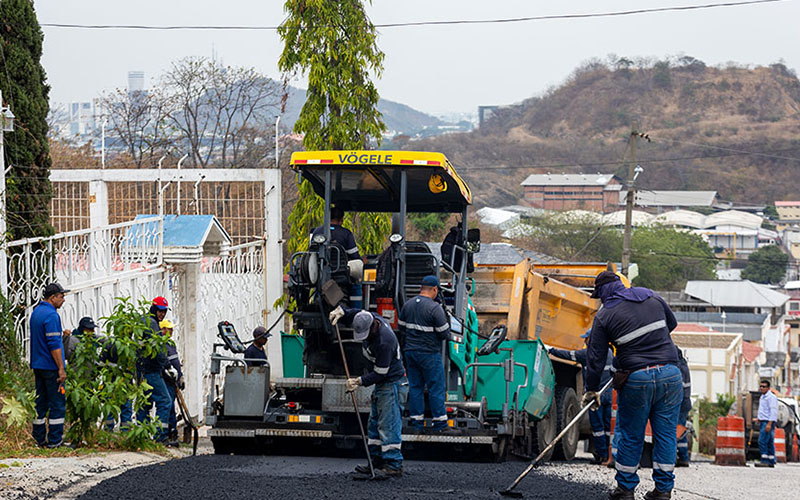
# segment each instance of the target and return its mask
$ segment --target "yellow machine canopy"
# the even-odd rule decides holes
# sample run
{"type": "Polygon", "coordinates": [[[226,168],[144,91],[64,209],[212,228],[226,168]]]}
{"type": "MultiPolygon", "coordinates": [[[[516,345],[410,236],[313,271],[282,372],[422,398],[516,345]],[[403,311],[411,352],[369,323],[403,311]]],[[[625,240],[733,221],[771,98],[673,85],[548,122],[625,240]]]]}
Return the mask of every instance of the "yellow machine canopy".
{"type": "Polygon", "coordinates": [[[317,195],[325,199],[327,171],[330,171],[330,183],[331,203],[345,211],[362,212],[399,212],[401,203],[402,173],[406,174],[407,212],[462,212],[471,202],[471,193],[467,184],[456,172],[449,160],[442,153],[403,151],[311,151],[292,153],[291,168],[301,173],[303,177],[311,182],[317,195]]]}

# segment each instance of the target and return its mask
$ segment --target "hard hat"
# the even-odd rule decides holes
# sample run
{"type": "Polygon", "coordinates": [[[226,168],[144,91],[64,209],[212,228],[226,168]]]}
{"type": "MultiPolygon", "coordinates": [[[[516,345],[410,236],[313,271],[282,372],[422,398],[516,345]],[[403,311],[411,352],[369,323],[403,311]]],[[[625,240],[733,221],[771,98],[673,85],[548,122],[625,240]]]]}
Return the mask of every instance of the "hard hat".
{"type": "Polygon", "coordinates": [[[443,192],[447,190],[447,184],[443,177],[439,174],[432,174],[429,179],[428,184],[429,189],[432,193],[437,194],[443,192]]]}
{"type": "Polygon", "coordinates": [[[168,319],[164,319],[159,323],[159,327],[163,328],[174,329],[174,325],[172,321],[168,319]]]}

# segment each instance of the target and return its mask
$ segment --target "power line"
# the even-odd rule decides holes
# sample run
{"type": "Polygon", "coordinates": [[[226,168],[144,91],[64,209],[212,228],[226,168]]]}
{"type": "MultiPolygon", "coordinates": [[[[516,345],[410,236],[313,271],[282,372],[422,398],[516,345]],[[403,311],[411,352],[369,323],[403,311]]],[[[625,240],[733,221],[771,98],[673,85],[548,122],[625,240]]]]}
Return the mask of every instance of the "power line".
{"type": "MultiPolygon", "coordinates": [[[[714,3],[688,6],[673,6],[656,8],[594,13],[568,14],[473,20],[466,19],[458,20],[424,21],[385,23],[373,24],[377,28],[392,28],[453,25],[500,24],[553,20],[565,20],[594,18],[617,17],[665,12],[701,10],[716,8],[735,7],[759,4],[782,2],[788,0],[751,0],[747,1],[714,3]]],[[[113,29],[148,30],[216,30],[239,31],[277,31],[280,26],[234,25],[227,26],[221,25],[133,25],[109,24],[39,23],[41,27],[54,28],[106,30],[113,29]]]]}

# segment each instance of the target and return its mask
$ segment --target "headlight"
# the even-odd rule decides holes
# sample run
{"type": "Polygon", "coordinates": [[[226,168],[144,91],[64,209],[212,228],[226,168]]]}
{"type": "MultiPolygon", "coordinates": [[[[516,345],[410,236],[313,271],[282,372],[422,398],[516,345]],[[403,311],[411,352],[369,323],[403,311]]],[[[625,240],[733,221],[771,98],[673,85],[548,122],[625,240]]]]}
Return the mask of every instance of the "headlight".
{"type": "Polygon", "coordinates": [[[325,243],[326,239],[324,234],[318,234],[314,236],[313,235],[312,242],[317,244],[321,244],[325,243]]]}
{"type": "Polygon", "coordinates": [[[392,234],[389,238],[389,241],[392,243],[398,243],[402,241],[403,240],[403,236],[401,234],[395,233],[396,234],[392,234]]]}

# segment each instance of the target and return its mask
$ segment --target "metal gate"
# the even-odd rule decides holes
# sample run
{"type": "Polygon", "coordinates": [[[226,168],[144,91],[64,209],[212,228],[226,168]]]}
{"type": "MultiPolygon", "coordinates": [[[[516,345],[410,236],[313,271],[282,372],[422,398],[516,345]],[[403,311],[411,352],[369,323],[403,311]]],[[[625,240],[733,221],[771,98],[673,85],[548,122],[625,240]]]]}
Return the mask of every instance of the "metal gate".
{"type": "Polygon", "coordinates": [[[163,236],[160,226],[160,216],[146,219],[84,230],[63,233],[52,236],[14,241],[7,244],[8,266],[8,279],[5,294],[15,310],[15,332],[28,353],[30,314],[41,298],[44,285],[55,281],[71,291],[59,312],[65,329],[75,328],[82,316],[90,316],[97,320],[112,313],[116,297],[130,297],[135,301],[142,297],[149,299],[161,295],[172,301],[176,284],[168,268],[163,261],[163,236]]]}

